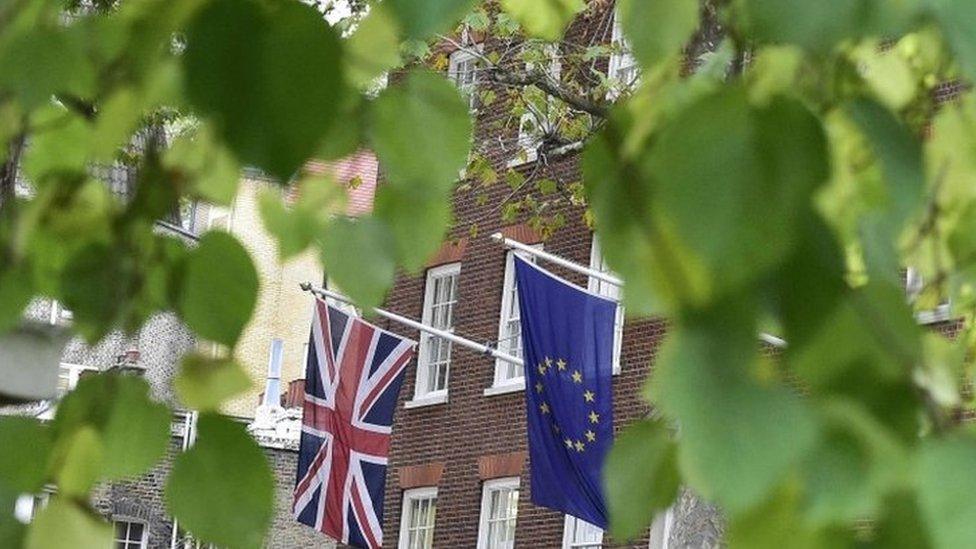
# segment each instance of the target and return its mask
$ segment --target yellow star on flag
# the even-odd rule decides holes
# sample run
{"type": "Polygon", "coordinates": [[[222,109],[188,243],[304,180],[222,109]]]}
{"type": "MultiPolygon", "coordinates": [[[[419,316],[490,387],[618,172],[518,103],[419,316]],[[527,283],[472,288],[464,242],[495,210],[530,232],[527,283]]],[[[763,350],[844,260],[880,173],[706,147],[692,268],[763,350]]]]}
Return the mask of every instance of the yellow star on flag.
{"type": "Polygon", "coordinates": [[[535,385],[536,391],[540,393],[543,391],[543,385],[541,382],[537,382],[535,385]]]}
{"type": "Polygon", "coordinates": [[[558,370],[562,371],[566,369],[566,365],[567,365],[566,361],[560,358],[556,363],[557,365],[558,370]]]}
{"type": "Polygon", "coordinates": [[[581,383],[582,379],[582,377],[581,373],[577,370],[575,370],[571,376],[574,382],[577,383],[581,383]]]}
{"type": "Polygon", "coordinates": [[[564,441],[567,448],[573,448],[573,441],[569,438],[564,439],[564,441]]]}
{"type": "Polygon", "coordinates": [[[542,363],[541,362],[538,366],[538,370],[540,374],[544,375],[546,372],[546,365],[542,363]]]}
{"type": "Polygon", "coordinates": [[[591,411],[588,417],[593,424],[599,423],[599,414],[594,411],[591,411]]]}
{"type": "Polygon", "coordinates": [[[575,443],[575,447],[577,452],[581,452],[585,449],[585,445],[582,441],[578,440],[575,443]]]}
{"type": "Polygon", "coordinates": [[[589,442],[594,442],[596,439],[596,435],[592,430],[588,430],[585,432],[585,436],[589,442]]]}
{"type": "Polygon", "coordinates": [[[552,364],[552,359],[547,356],[544,361],[546,366],[547,367],[551,368],[552,364]]]}
{"type": "Polygon", "coordinates": [[[583,396],[586,402],[593,402],[595,394],[592,391],[588,390],[584,392],[583,396]]]}
{"type": "Polygon", "coordinates": [[[550,411],[549,405],[545,402],[543,402],[540,406],[540,410],[541,410],[543,414],[548,414],[550,411]]]}

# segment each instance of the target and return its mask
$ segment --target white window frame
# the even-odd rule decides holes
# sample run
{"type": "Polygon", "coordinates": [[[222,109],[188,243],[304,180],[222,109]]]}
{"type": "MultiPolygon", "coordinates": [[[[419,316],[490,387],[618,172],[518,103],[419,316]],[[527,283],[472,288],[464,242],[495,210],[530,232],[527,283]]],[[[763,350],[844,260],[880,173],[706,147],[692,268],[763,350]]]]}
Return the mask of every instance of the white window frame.
{"type": "Polygon", "coordinates": [[[433,501],[434,515],[434,524],[430,527],[431,541],[436,527],[437,487],[422,487],[418,488],[408,489],[403,491],[400,531],[398,545],[399,549],[409,549],[410,524],[412,505],[414,501],[429,499],[433,501]]]}
{"type": "Polygon", "coordinates": [[[40,511],[47,506],[52,492],[45,490],[36,494],[23,494],[19,495],[15,502],[14,511],[14,518],[23,524],[27,524],[31,523],[40,511]]]}
{"type": "Polygon", "coordinates": [[[611,89],[608,93],[608,99],[613,100],[621,95],[621,91],[633,89],[640,80],[640,67],[632,52],[631,46],[623,33],[618,14],[615,9],[612,31],[611,44],[617,44],[620,51],[612,52],[609,60],[608,77],[617,81],[622,89],[611,89]],[[624,82],[620,77],[620,72],[635,70],[635,76],[628,82],[624,82]]]}
{"type": "Polygon", "coordinates": [[[655,517],[650,528],[648,549],[668,549],[669,545],[669,540],[674,521],[674,505],[667,509],[658,513],[655,517]]]}
{"type": "MultiPolygon", "coordinates": [[[[523,251],[509,250],[506,254],[502,297],[499,317],[498,340],[497,349],[508,354],[518,357],[522,356],[521,348],[515,350],[512,346],[512,337],[507,332],[507,325],[511,319],[507,312],[513,308],[513,300],[517,300],[515,285],[516,281],[514,259],[516,254],[523,259],[535,263],[535,256],[523,251]]],[[[507,372],[514,365],[501,359],[496,359],[492,385],[484,391],[485,396],[509,393],[523,390],[525,386],[524,368],[521,376],[508,377],[507,372]]],[[[543,245],[539,243],[531,247],[539,250],[543,250],[543,245]]],[[[521,346],[521,336],[519,336],[519,346],[521,346]]]]}
{"type": "MultiPolygon", "coordinates": [[[[948,298],[945,302],[941,303],[932,309],[919,311],[916,314],[916,321],[922,324],[928,324],[942,322],[950,319],[951,315],[951,302],[948,298]]],[[[917,268],[909,267],[906,273],[905,290],[909,303],[913,302],[924,287],[924,280],[917,268]]]]}
{"type": "MultiPolygon", "coordinates": [[[[621,364],[623,337],[625,320],[625,311],[622,302],[623,288],[591,276],[588,280],[588,291],[611,299],[617,302],[614,332],[612,373],[617,376],[621,371],[621,364]]],[[[594,234],[591,242],[590,269],[618,276],[610,270],[603,255],[598,237],[594,234]]]]}
{"type": "MultiPolygon", "coordinates": [[[[427,383],[431,366],[432,368],[429,346],[429,342],[441,339],[430,334],[422,333],[420,338],[416,372],[416,380],[413,400],[406,403],[407,407],[413,407],[446,402],[448,398],[451,356],[453,350],[451,342],[446,342],[448,355],[447,362],[443,366],[445,370],[445,379],[443,388],[431,390],[427,383]]],[[[454,313],[457,303],[458,282],[461,269],[461,262],[456,262],[432,268],[427,270],[422,318],[424,324],[433,325],[434,315],[433,307],[436,297],[434,293],[436,280],[454,276],[455,280],[453,291],[453,298],[450,303],[450,325],[445,327],[440,326],[436,327],[452,332],[454,328],[454,313]]]]}
{"type": "Polygon", "coordinates": [[[587,549],[602,548],[604,534],[603,530],[579,518],[569,515],[565,515],[564,526],[564,532],[562,545],[563,549],[587,549]],[[595,541],[579,541],[575,539],[578,525],[599,530],[599,540],[595,541]]]}
{"type": "Polygon", "coordinates": [[[113,547],[116,547],[119,542],[126,543],[126,547],[134,541],[139,542],[139,549],[146,549],[148,545],[148,534],[149,526],[147,522],[143,520],[129,517],[123,517],[113,517],[112,525],[113,527],[113,547]],[[130,540],[129,537],[129,531],[132,524],[138,524],[142,526],[142,535],[140,540],[130,540]],[[126,529],[125,539],[119,539],[115,531],[115,527],[121,523],[127,524],[126,529]]]}
{"type": "Polygon", "coordinates": [[[478,90],[478,72],[477,61],[479,56],[478,52],[482,51],[482,44],[466,46],[464,49],[457,49],[449,55],[449,59],[448,76],[468,102],[469,111],[474,112],[477,110],[478,102],[477,94],[478,90]],[[462,73],[458,68],[466,63],[470,63],[470,70],[474,73],[471,82],[462,82],[461,75],[467,72],[462,73]]]}
{"type": "MultiPolygon", "coordinates": [[[[520,479],[516,477],[493,479],[484,481],[482,489],[482,498],[479,522],[479,532],[478,536],[477,549],[498,549],[488,545],[488,540],[491,499],[491,494],[496,491],[505,490],[520,490],[520,479]]],[[[518,507],[516,506],[515,522],[517,527],[518,507]]]]}
{"type": "Polygon", "coordinates": [[[48,408],[38,415],[38,419],[45,420],[50,420],[54,418],[57,408],[56,402],[75,389],[79,380],[81,375],[85,372],[96,372],[100,370],[96,367],[69,363],[60,363],[58,375],[59,383],[57,395],[55,401],[50,401],[48,408]],[[62,380],[64,384],[62,388],[61,384],[62,380]]]}

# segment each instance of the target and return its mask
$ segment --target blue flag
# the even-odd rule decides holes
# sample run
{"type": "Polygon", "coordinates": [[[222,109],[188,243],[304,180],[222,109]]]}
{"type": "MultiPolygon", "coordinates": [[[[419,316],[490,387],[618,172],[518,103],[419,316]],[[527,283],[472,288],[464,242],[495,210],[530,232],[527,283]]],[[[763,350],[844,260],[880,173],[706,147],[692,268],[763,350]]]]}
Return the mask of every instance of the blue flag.
{"type": "Polygon", "coordinates": [[[617,304],[612,300],[592,294],[522,259],[515,257],[526,379],[526,403],[532,503],[558,510],[605,529],[608,522],[602,479],[603,464],[613,438],[612,389],[611,385],[615,318],[617,304]]]}

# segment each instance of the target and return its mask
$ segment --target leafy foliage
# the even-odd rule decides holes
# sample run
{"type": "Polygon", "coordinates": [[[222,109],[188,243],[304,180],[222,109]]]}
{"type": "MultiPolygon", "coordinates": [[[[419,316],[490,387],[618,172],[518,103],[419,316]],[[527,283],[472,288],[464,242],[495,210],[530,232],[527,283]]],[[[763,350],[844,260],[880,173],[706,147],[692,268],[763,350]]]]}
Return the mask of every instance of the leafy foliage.
{"type": "MultiPolygon", "coordinates": [[[[398,269],[417,272],[452,228],[451,198],[465,192],[485,206],[494,185],[509,185],[493,212],[551,235],[576,215],[598,232],[609,265],[625,279],[628,314],[668,316],[672,327],[645,395],[661,416],[623,431],[607,467],[613,532],[622,539],[638,533],[684,484],[721,505],[729,520],[729,544],[737,547],[834,546],[863,545],[957,547],[974,545],[971,460],[976,439],[959,421],[970,405],[976,312],[976,108],[971,93],[939,106],[937,89],[976,78],[976,10],[968,0],[827,2],[619,0],[620,23],[629,41],[612,42],[608,2],[506,0],[480,5],[472,0],[391,0],[356,3],[352,15],[329,26],[313,8],[290,0],[130,0],[88,3],[41,0],[0,6],[0,330],[11,330],[34,295],[57,299],[75,311],[74,331],[94,343],[115,328],[133,332],[158,311],[174,311],[199,337],[228,347],[227,359],[187,358],[176,385],[184,404],[204,410],[198,445],[180,457],[166,494],[173,514],[200,538],[228,547],[260,546],[271,516],[271,479],[263,456],[241,427],[210,412],[246,385],[232,351],[253,312],[260,284],[247,249],[230,234],[212,230],[192,246],[154,231],[155,223],[192,199],[231,204],[243,166],[281,185],[260,197],[260,214],[283,260],[312,250],[321,257],[334,281],[363,305],[380,304],[398,269]],[[375,150],[384,170],[374,214],[346,219],[335,182],[302,173],[308,158],[338,159],[363,147],[375,150]],[[468,50],[480,80],[473,97],[462,97],[443,75],[453,49],[468,50]],[[925,334],[916,322],[948,299],[955,322],[943,326],[954,338],[925,334]],[[638,61],[638,82],[605,72],[611,58],[629,50],[638,61]],[[554,160],[582,148],[582,180],[567,180],[554,160]],[[786,339],[788,348],[771,354],[755,341],[760,326],[786,339]],[[104,173],[114,169],[138,174],[122,188],[104,173]],[[906,300],[901,272],[908,266],[919,283],[906,300]],[[472,117],[470,108],[498,110],[502,116],[472,117]],[[601,35],[573,25],[598,21],[601,35]],[[377,93],[376,80],[386,72],[391,85],[377,93]]],[[[163,453],[170,414],[135,380],[108,376],[85,380],[63,403],[50,427],[16,419],[0,421],[0,447],[16,449],[0,467],[0,511],[9,511],[15,494],[55,482],[60,494],[25,535],[28,547],[53,547],[106,540],[107,530],[80,502],[96,483],[142,473],[163,453]]],[[[0,540],[21,543],[23,528],[1,526],[0,540]]]]}

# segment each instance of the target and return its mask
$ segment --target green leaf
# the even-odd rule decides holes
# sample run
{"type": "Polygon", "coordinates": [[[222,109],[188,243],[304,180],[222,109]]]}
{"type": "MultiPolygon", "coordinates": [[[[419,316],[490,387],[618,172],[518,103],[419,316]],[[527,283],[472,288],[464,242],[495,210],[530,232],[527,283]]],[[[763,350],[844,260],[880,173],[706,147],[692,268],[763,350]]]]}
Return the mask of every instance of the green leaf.
{"type": "Polygon", "coordinates": [[[120,256],[117,250],[107,245],[94,243],[81,250],[70,259],[62,273],[61,284],[61,299],[72,312],[76,330],[80,333],[91,343],[98,341],[112,329],[113,324],[126,300],[132,274],[119,260],[120,256]]]}
{"type": "Polygon", "coordinates": [[[28,493],[37,491],[43,486],[46,476],[46,465],[52,444],[50,428],[33,418],[7,416],[0,419],[0,447],[5,448],[3,460],[0,460],[0,492],[28,493]]]}
{"type": "Polygon", "coordinates": [[[78,40],[82,37],[76,33],[72,33],[61,26],[51,28],[37,28],[22,34],[3,46],[0,55],[0,65],[5,68],[0,75],[0,86],[16,94],[24,107],[33,108],[49,101],[53,95],[63,93],[83,99],[91,96],[95,86],[95,75],[91,64],[85,55],[85,45],[78,40]]]}
{"type": "Polygon", "coordinates": [[[398,66],[401,62],[399,51],[399,31],[396,19],[385,3],[372,7],[368,15],[358,26],[356,30],[346,41],[346,73],[351,83],[358,87],[365,87],[391,68],[398,66]]]}
{"type": "Polygon", "coordinates": [[[33,295],[33,285],[30,271],[26,266],[10,264],[0,270],[0,334],[16,326],[21,322],[24,309],[29,303],[33,295]]]}
{"type": "Polygon", "coordinates": [[[384,91],[374,104],[371,119],[371,140],[380,162],[384,166],[389,182],[377,191],[376,216],[387,223],[392,232],[398,259],[405,269],[418,270],[442,242],[450,219],[450,194],[461,169],[465,167],[471,142],[472,124],[466,103],[462,100],[455,87],[442,77],[426,71],[415,71],[409,75],[404,83],[384,91]],[[403,127],[424,127],[425,132],[404,132],[403,127]],[[417,211],[425,211],[418,219],[417,211]]]}
{"type": "Polygon", "coordinates": [[[937,19],[940,24],[948,42],[959,61],[963,71],[969,79],[976,78],[976,38],[972,31],[976,23],[976,5],[967,0],[938,0],[927,3],[932,6],[937,19]]]}
{"type": "Polygon", "coordinates": [[[211,359],[198,355],[192,355],[183,359],[181,369],[174,382],[174,387],[184,405],[191,409],[202,411],[216,410],[224,401],[245,391],[253,385],[250,377],[236,361],[229,359],[211,359]]]}
{"type": "Polygon", "coordinates": [[[60,402],[52,427],[56,441],[56,456],[61,455],[67,440],[76,432],[87,427],[93,428],[99,437],[102,448],[102,465],[99,478],[118,479],[140,474],[152,466],[165,451],[169,442],[171,416],[167,406],[150,400],[148,383],[144,379],[114,374],[101,374],[84,377],[73,390],[60,402]]]}
{"type": "Polygon", "coordinates": [[[214,204],[227,206],[231,204],[236,194],[240,176],[240,168],[235,158],[224,146],[217,141],[210,126],[203,126],[191,136],[179,139],[168,149],[164,152],[162,160],[164,166],[171,170],[189,170],[194,176],[191,183],[192,194],[214,204]]]}
{"type": "Polygon", "coordinates": [[[706,302],[754,280],[779,264],[788,253],[794,240],[797,214],[808,204],[815,188],[826,180],[829,172],[825,136],[818,120],[797,101],[779,98],[760,109],[749,108],[744,91],[734,88],[709,96],[690,105],[664,129],[647,157],[647,170],[655,185],[653,211],[665,227],[670,227],[681,248],[689,250],[692,263],[705,267],[709,285],[698,295],[687,293],[681,298],[695,302],[706,302]]]}
{"type": "Polygon", "coordinates": [[[976,503],[971,496],[976,488],[976,477],[972,473],[973,463],[976,463],[976,441],[970,436],[957,435],[940,440],[927,440],[920,452],[918,463],[918,495],[921,513],[928,527],[934,547],[947,549],[973,546],[976,542],[976,503]]]}
{"type": "Polygon", "coordinates": [[[61,437],[59,448],[57,482],[59,492],[69,497],[81,498],[88,494],[97,481],[103,466],[104,451],[101,438],[95,428],[89,425],[84,425],[71,433],[61,437]]]}
{"type": "Polygon", "coordinates": [[[617,15],[620,19],[624,33],[635,57],[646,67],[652,67],[665,58],[679,53],[699,26],[699,2],[695,0],[662,0],[650,2],[634,0],[623,0],[617,3],[617,15]]]}
{"type": "Polygon", "coordinates": [[[322,247],[322,259],[330,278],[354,300],[364,307],[378,306],[382,301],[394,278],[396,265],[394,257],[393,238],[391,231],[384,223],[373,218],[366,217],[355,220],[341,218],[334,221],[326,230],[322,247]]]}
{"type": "Polygon", "coordinates": [[[259,282],[257,272],[247,251],[232,235],[219,231],[210,231],[201,238],[198,247],[189,254],[183,276],[183,290],[180,296],[180,313],[191,329],[204,338],[233,347],[250,319],[256,303],[259,282]]]}
{"type": "Polygon", "coordinates": [[[166,487],[165,496],[168,509],[194,537],[218,545],[243,549],[261,547],[266,532],[271,522],[273,511],[274,479],[263,452],[246,432],[242,424],[214,414],[201,414],[198,424],[198,437],[195,445],[176,459],[166,487]]]}
{"type": "Polygon", "coordinates": [[[29,527],[25,545],[25,549],[95,549],[111,547],[113,543],[113,531],[111,526],[90,510],[83,508],[76,502],[56,495],[35,518],[29,527]]]}
{"type": "Polygon", "coordinates": [[[802,520],[800,493],[796,483],[788,483],[771,497],[753,509],[732,519],[728,531],[728,546],[732,549],[779,549],[785,547],[800,549],[829,549],[852,546],[853,530],[845,528],[833,530],[827,529],[818,529],[802,520]]]}
{"type": "Polygon", "coordinates": [[[556,41],[560,39],[569,23],[581,12],[587,7],[583,0],[501,0],[501,4],[504,10],[523,27],[530,36],[550,41],[556,41]]]}
{"type": "Polygon", "coordinates": [[[684,480],[704,497],[720,504],[734,516],[767,497],[816,443],[819,429],[818,421],[808,404],[783,387],[760,381],[754,372],[759,370],[758,345],[749,307],[735,303],[721,303],[711,310],[689,315],[663,345],[651,387],[653,403],[680,425],[679,462],[684,480]]]}
{"type": "Polygon", "coordinates": [[[252,0],[214,0],[198,13],[188,30],[185,62],[187,94],[195,107],[216,119],[222,135],[242,163],[259,166],[282,180],[287,180],[315,150],[337,118],[337,107],[344,95],[341,46],[335,32],[315,9],[302,3],[283,0],[262,3],[252,0]]]}
{"type": "Polygon", "coordinates": [[[475,4],[475,0],[439,0],[434,2],[426,0],[389,0],[387,4],[392,12],[397,18],[402,28],[404,38],[409,39],[425,40],[436,33],[449,31],[475,4]]]}
{"type": "Polygon", "coordinates": [[[375,100],[370,119],[370,138],[380,162],[393,182],[400,184],[424,185],[443,190],[449,190],[466,164],[472,137],[472,123],[467,104],[461,97],[456,87],[441,75],[422,70],[416,70],[407,75],[404,81],[388,88],[375,100]],[[424,128],[424,131],[403,131],[405,128],[424,128]]]}
{"type": "Polygon", "coordinates": [[[895,238],[896,232],[914,212],[918,210],[922,204],[925,193],[925,174],[920,140],[913,135],[895,116],[892,112],[874,101],[859,99],[850,104],[847,109],[852,119],[869,140],[876,157],[880,161],[888,192],[887,209],[885,213],[885,225],[892,227],[888,237],[895,238]]]}
{"type": "Polygon", "coordinates": [[[743,29],[753,38],[761,42],[776,43],[791,43],[818,53],[826,53],[843,40],[857,38],[872,30],[872,26],[881,19],[875,16],[874,10],[905,9],[885,2],[844,0],[814,2],[771,0],[737,0],[736,4],[738,19],[743,29]]]}
{"type": "Polygon", "coordinates": [[[666,508],[675,500],[680,483],[680,478],[677,468],[676,448],[667,431],[659,422],[642,421],[629,426],[617,436],[605,467],[605,484],[613,537],[618,540],[632,539],[650,524],[656,512],[666,508]]]}

